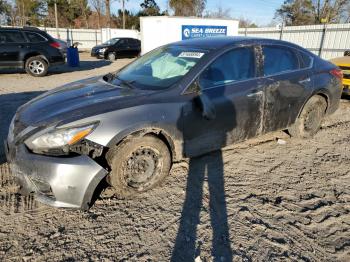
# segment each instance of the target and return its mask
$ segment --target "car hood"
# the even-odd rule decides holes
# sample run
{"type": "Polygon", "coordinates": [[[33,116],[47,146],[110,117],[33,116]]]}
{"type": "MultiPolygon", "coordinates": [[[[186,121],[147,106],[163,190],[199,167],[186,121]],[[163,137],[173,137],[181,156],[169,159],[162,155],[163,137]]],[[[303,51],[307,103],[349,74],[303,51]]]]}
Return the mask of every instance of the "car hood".
{"type": "Polygon", "coordinates": [[[96,45],[98,46],[94,46],[93,49],[96,49],[94,50],[102,48],[109,47],[109,45],[96,45]]]}
{"type": "Polygon", "coordinates": [[[83,118],[126,107],[136,103],[139,104],[152,92],[148,91],[112,85],[104,81],[102,77],[93,77],[85,80],[74,82],[47,92],[35,98],[19,108],[16,119],[26,126],[38,126],[61,123],[68,123],[83,118]]]}

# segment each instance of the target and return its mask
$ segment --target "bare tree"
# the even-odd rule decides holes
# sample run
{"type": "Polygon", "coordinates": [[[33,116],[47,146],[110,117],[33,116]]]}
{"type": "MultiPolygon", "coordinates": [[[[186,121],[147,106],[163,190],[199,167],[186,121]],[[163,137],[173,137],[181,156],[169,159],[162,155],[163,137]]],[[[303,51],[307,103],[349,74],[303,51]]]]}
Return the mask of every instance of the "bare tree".
{"type": "Polygon", "coordinates": [[[206,4],[206,0],[169,0],[169,7],[174,10],[175,14],[175,16],[202,16],[206,4]]]}
{"type": "Polygon", "coordinates": [[[111,25],[111,4],[110,0],[105,0],[106,15],[107,23],[107,27],[110,27],[111,25]]]}
{"type": "Polygon", "coordinates": [[[76,0],[77,2],[77,4],[81,10],[83,19],[85,23],[85,27],[88,28],[89,28],[89,21],[88,23],[89,16],[91,12],[90,8],[87,5],[87,0],[76,0]]]}
{"type": "Polygon", "coordinates": [[[98,19],[98,29],[102,28],[101,27],[101,17],[104,13],[105,9],[104,3],[103,1],[105,0],[90,0],[90,3],[92,7],[96,12],[98,19]]]}
{"type": "Polygon", "coordinates": [[[207,11],[204,17],[213,18],[228,18],[226,19],[232,18],[231,14],[231,9],[229,8],[224,9],[222,6],[218,6],[216,10],[214,11],[207,11]]]}

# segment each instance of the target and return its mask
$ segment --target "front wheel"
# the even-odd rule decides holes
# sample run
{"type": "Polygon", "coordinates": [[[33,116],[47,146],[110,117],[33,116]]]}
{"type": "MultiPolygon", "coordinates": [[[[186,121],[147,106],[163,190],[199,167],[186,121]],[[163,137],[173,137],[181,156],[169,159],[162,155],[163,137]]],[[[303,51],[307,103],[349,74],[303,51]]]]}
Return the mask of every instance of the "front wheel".
{"type": "Polygon", "coordinates": [[[132,138],[123,142],[119,145],[109,150],[106,157],[111,170],[108,180],[114,191],[114,195],[120,198],[128,198],[146,191],[161,183],[165,177],[169,174],[171,163],[171,157],[167,146],[159,138],[152,136],[145,136],[132,138]]]}
{"type": "Polygon", "coordinates": [[[108,53],[107,57],[109,61],[113,62],[114,61],[116,60],[116,56],[115,53],[111,52],[109,53],[108,53]]]}
{"type": "Polygon", "coordinates": [[[36,57],[31,57],[28,59],[27,60],[25,64],[25,69],[27,73],[33,76],[37,77],[41,77],[46,75],[48,70],[48,65],[46,61],[41,57],[39,56],[34,56],[36,57]]]}
{"type": "Polygon", "coordinates": [[[322,97],[317,95],[310,98],[308,102],[305,105],[300,115],[294,124],[294,125],[289,128],[288,131],[292,137],[305,138],[310,138],[314,136],[318,131],[321,126],[324,117],[326,112],[327,104],[326,100],[322,97]]]}

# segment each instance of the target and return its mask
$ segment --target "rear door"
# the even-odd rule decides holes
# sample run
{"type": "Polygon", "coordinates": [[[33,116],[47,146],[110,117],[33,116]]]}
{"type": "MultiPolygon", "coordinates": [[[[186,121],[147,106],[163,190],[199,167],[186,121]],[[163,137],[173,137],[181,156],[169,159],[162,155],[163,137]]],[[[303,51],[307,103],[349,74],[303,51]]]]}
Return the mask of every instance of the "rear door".
{"type": "Polygon", "coordinates": [[[296,49],[287,46],[279,45],[262,45],[263,65],[263,76],[260,83],[265,88],[265,99],[264,122],[263,133],[284,129],[291,125],[295,120],[305,100],[309,95],[312,90],[313,83],[310,77],[312,73],[311,68],[311,58],[307,61],[302,60],[302,52],[296,49]]]}
{"type": "Polygon", "coordinates": [[[115,45],[116,53],[118,58],[128,57],[128,55],[130,51],[129,45],[128,44],[128,40],[125,38],[121,38],[115,45]]]}
{"type": "Polygon", "coordinates": [[[14,67],[18,67],[23,65],[23,61],[21,54],[28,48],[28,44],[22,32],[15,30],[3,30],[0,35],[0,65],[3,66],[14,67]]]}
{"type": "Polygon", "coordinates": [[[263,97],[263,92],[258,83],[254,47],[240,47],[228,51],[220,56],[205,69],[199,77],[199,83],[202,93],[205,94],[215,110],[216,115],[215,119],[205,119],[195,103],[185,105],[183,109],[183,129],[185,148],[185,152],[188,157],[194,156],[218,149],[226,145],[246,139],[255,136],[261,132],[263,97]]]}
{"type": "Polygon", "coordinates": [[[129,44],[131,53],[131,56],[134,57],[138,56],[141,50],[140,49],[141,45],[140,47],[140,41],[136,39],[130,39],[132,38],[128,39],[129,44]]]}

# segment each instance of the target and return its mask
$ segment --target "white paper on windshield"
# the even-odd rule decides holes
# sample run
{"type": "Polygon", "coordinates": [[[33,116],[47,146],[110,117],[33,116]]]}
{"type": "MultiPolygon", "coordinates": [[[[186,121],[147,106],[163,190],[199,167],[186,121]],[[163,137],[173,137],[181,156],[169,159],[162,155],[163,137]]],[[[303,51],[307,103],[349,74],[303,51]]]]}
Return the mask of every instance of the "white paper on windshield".
{"type": "Polygon", "coordinates": [[[202,57],[204,54],[205,53],[197,52],[182,52],[177,56],[180,58],[198,58],[198,59],[202,57]]]}

